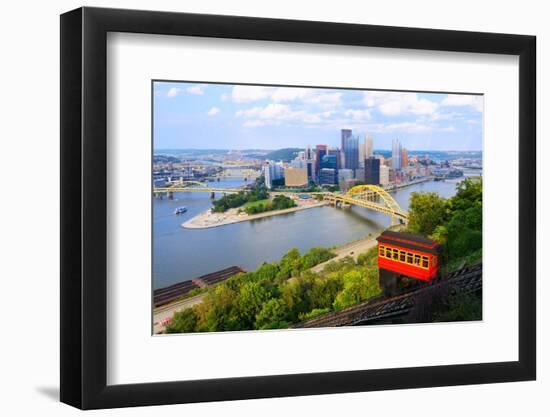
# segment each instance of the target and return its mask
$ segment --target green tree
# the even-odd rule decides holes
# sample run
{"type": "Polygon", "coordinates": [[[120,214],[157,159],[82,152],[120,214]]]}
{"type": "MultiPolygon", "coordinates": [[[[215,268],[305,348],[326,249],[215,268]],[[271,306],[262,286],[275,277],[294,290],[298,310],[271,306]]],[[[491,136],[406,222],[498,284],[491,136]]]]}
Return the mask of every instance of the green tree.
{"type": "Polygon", "coordinates": [[[248,282],[242,286],[239,292],[238,301],[239,314],[243,325],[247,328],[252,328],[253,324],[255,321],[255,317],[263,307],[263,304],[270,298],[270,294],[268,290],[258,282],[248,282]]]}
{"type": "Polygon", "coordinates": [[[457,186],[456,193],[449,201],[450,211],[464,211],[473,206],[482,202],[482,177],[470,177],[460,182],[457,186]]]}
{"type": "Polygon", "coordinates": [[[379,295],[380,291],[377,276],[377,270],[357,271],[358,270],[348,272],[343,276],[344,284],[343,289],[337,296],[333,304],[335,310],[341,309],[358,303],[372,297],[379,295]]]}
{"type": "Polygon", "coordinates": [[[280,290],[282,299],[288,308],[290,318],[293,322],[297,321],[300,314],[310,310],[310,302],[308,293],[312,286],[311,280],[295,277],[290,279],[280,286],[280,290]]]}
{"type": "Polygon", "coordinates": [[[262,308],[256,316],[255,328],[259,329],[280,329],[289,327],[289,310],[283,300],[272,298],[264,304],[262,308]]]}
{"type": "Polygon", "coordinates": [[[427,236],[432,234],[437,226],[444,224],[447,219],[447,201],[434,192],[411,192],[409,208],[409,218],[408,229],[412,232],[427,236]]]}
{"type": "Polygon", "coordinates": [[[279,267],[280,271],[279,278],[286,279],[292,276],[296,276],[301,270],[301,260],[302,258],[297,248],[292,248],[285,254],[279,263],[279,267]]]}
{"type": "Polygon", "coordinates": [[[343,283],[338,274],[331,274],[330,276],[315,279],[314,284],[310,291],[310,304],[312,309],[324,309],[328,308],[330,310],[338,294],[343,288],[343,283]]]}
{"type": "Polygon", "coordinates": [[[320,247],[313,247],[302,256],[300,268],[302,270],[308,269],[320,263],[327,261],[336,255],[328,249],[320,247]]]}
{"type": "Polygon", "coordinates": [[[188,308],[174,314],[171,322],[166,328],[166,333],[184,333],[193,332],[196,330],[196,326],[198,322],[198,316],[192,308],[188,308]]]}
{"type": "Polygon", "coordinates": [[[325,314],[329,312],[330,312],[331,308],[321,308],[323,309],[316,308],[307,313],[300,315],[300,320],[302,321],[306,321],[325,314]]]}

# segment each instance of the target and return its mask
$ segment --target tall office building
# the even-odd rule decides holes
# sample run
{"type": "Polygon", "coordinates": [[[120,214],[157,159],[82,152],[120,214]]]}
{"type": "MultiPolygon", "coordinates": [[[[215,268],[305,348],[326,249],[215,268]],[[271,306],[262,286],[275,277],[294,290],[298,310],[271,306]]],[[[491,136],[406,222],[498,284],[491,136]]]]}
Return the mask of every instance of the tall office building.
{"type": "Polygon", "coordinates": [[[337,157],[334,155],[325,155],[322,159],[320,164],[319,179],[320,184],[325,185],[333,185],[337,184],[338,171],[337,166],[337,157]]]}
{"type": "Polygon", "coordinates": [[[308,180],[309,181],[313,180],[314,176],[315,165],[315,156],[314,152],[311,148],[310,145],[306,145],[306,147],[304,151],[304,156],[307,170],[308,180]]]}
{"type": "Polygon", "coordinates": [[[359,141],[359,168],[364,168],[365,164],[366,154],[366,145],[365,141],[359,141]]]}
{"type": "Polygon", "coordinates": [[[272,189],[274,185],[281,183],[284,177],[284,170],[282,162],[276,163],[273,161],[266,161],[263,168],[265,184],[268,189],[272,189]]]}
{"type": "Polygon", "coordinates": [[[313,160],[314,158],[314,154],[313,150],[312,150],[310,145],[308,144],[305,149],[304,152],[306,161],[307,160],[313,160]]]}
{"type": "Polygon", "coordinates": [[[408,156],[407,151],[405,147],[402,147],[401,158],[401,167],[404,168],[408,167],[408,156]]]}
{"type": "Polygon", "coordinates": [[[341,168],[345,168],[345,159],[344,146],[344,142],[348,140],[351,136],[352,134],[352,130],[350,129],[341,129],[341,145],[340,149],[342,150],[341,155],[341,168]]]}
{"type": "Polygon", "coordinates": [[[400,170],[402,166],[402,147],[400,142],[399,139],[395,138],[392,142],[392,168],[395,170],[400,170]]]}
{"type": "Polygon", "coordinates": [[[367,133],[365,136],[365,159],[370,157],[374,156],[374,152],[373,139],[371,135],[367,133]]]}
{"type": "Polygon", "coordinates": [[[322,159],[327,153],[328,148],[327,145],[316,145],[315,152],[315,169],[314,176],[317,177],[319,176],[320,166],[322,159]]]}
{"type": "Polygon", "coordinates": [[[349,129],[341,129],[341,151],[343,154],[344,164],[343,168],[355,170],[359,167],[359,144],[358,137],[352,135],[352,131],[349,129]]]}
{"type": "Polygon", "coordinates": [[[334,169],[327,168],[323,168],[320,170],[319,179],[319,183],[322,185],[336,185],[337,183],[337,177],[336,170],[334,169]]]}
{"type": "Polygon", "coordinates": [[[342,168],[341,159],[341,153],[340,149],[336,148],[329,148],[327,152],[327,155],[331,155],[335,156],[336,160],[336,165],[337,163],[336,169],[340,169],[342,168]]]}
{"type": "Polygon", "coordinates": [[[371,184],[376,185],[380,184],[380,160],[374,157],[370,157],[365,160],[365,184],[371,184]]]}

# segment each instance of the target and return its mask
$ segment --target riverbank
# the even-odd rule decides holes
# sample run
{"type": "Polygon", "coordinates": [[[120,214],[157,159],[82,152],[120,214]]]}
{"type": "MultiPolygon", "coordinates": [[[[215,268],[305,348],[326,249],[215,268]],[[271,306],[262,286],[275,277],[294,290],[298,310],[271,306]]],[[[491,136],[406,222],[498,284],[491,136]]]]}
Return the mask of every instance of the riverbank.
{"type": "Polygon", "coordinates": [[[428,176],[430,177],[426,177],[397,185],[394,185],[390,187],[384,187],[385,191],[390,192],[398,191],[398,190],[412,186],[420,184],[431,181],[432,181],[436,178],[433,176],[428,176]]]}
{"type": "Polygon", "coordinates": [[[320,207],[328,203],[321,201],[313,200],[310,202],[301,202],[298,206],[281,210],[273,210],[251,215],[244,212],[239,208],[230,209],[223,213],[213,212],[211,208],[201,213],[180,225],[187,229],[201,229],[212,228],[247,221],[290,213],[316,207],[320,207]]]}

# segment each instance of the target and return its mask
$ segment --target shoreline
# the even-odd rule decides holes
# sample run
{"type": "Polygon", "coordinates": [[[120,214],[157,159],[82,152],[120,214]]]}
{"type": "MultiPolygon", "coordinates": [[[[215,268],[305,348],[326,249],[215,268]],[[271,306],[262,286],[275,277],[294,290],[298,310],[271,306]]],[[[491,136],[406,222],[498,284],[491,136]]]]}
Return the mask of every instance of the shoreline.
{"type": "MultiPolygon", "coordinates": [[[[322,263],[316,265],[308,270],[317,273],[321,272],[327,264],[333,261],[337,261],[351,255],[356,260],[358,255],[368,250],[377,244],[376,238],[380,231],[376,231],[373,235],[364,237],[354,241],[341,244],[329,249],[336,254],[336,256],[322,263]]],[[[164,321],[173,316],[177,312],[193,306],[202,302],[205,294],[199,294],[188,298],[178,299],[153,309],[153,325],[154,335],[161,334],[164,330],[165,326],[164,321]]],[[[319,207],[317,204],[315,207],[319,207]]]]}
{"type": "Polygon", "coordinates": [[[238,208],[229,209],[224,213],[214,213],[209,209],[200,213],[192,218],[181,224],[181,227],[188,229],[204,229],[218,227],[241,222],[254,220],[262,218],[286,214],[312,208],[321,207],[328,204],[326,202],[322,201],[310,204],[303,204],[283,210],[273,210],[251,215],[244,213],[237,214],[238,208]]]}

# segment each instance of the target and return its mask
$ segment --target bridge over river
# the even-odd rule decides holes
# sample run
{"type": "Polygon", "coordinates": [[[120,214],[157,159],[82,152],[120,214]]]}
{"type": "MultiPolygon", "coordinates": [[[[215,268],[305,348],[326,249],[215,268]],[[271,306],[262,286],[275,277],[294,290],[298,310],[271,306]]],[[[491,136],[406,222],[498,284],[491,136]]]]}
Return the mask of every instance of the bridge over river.
{"type": "MultiPolygon", "coordinates": [[[[367,185],[360,185],[353,187],[345,193],[333,192],[312,192],[307,194],[318,196],[322,199],[331,202],[336,206],[353,205],[376,211],[390,216],[393,224],[400,222],[405,223],[408,221],[408,213],[402,209],[390,194],[381,187],[369,184],[367,185]]],[[[217,193],[235,193],[247,190],[246,186],[234,188],[214,187],[206,183],[195,181],[175,181],[164,187],[154,187],[153,194],[158,197],[164,195],[173,196],[173,193],[182,192],[209,192],[212,197],[217,193]]]]}

